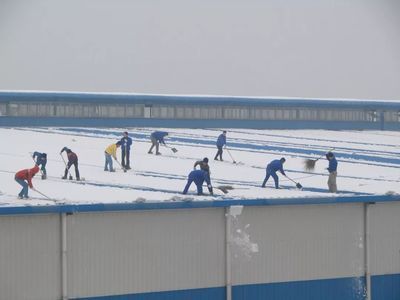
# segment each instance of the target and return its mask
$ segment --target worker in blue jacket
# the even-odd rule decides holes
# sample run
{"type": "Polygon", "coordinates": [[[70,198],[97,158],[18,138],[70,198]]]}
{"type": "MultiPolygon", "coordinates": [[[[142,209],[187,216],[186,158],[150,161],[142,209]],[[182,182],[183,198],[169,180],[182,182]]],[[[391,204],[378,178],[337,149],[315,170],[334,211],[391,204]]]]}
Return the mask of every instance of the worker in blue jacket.
{"type": "Polygon", "coordinates": [[[165,140],[164,142],[164,137],[168,136],[168,132],[158,131],[154,131],[150,136],[150,140],[151,138],[152,145],[149,150],[148,153],[151,154],[153,153],[152,150],[155,146],[156,148],[156,155],[161,155],[161,153],[159,151],[159,144],[161,143],[165,145],[166,145],[165,140]]]}
{"type": "Polygon", "coordinates": [[[219,135],[219,136],[217,140],[216,145],[218,150],[215,156],[214,160],[218,160],[218,157],[219,155],[220,161],[223,161],[222,156],[223,150],[223,146],[227,145],[226,144],[226,136],[227,132],[225,131],[223,131],[223,133],[219,135]]]}
{"type": "Polygon", "coordinates": [[[183,194],[187,194],[189,188],[193,181],[196,185],[197,189],[197,193],[198,195],[202,195],[203,194],[203,190],[202,186],[205,180],[210,194],[213,195],[213,189],[212,187],[210,178],[209,173],[203,170],[194,170],[190,172],[188,176],[188,180],[183,192],[183,194]]]}
{"type": "Polygon", "coordinates": [[[33,158],[35,161],[37,166],[41,167],[42,175],[41,177],[43,180],[47,178],[46,163],[47,165],[47,155],[46,153],[42,153],[35,151],[33,154],[33,158]]]}
{"type": "Polygon", "coordinates": [[[266,168],[266,176],[263,182],[262,187],[264,188],[270,176],[272,176],[275,182],[275,188],[278,189],[279,189],[279,179],[277,174],[275,173],[278,171],[280,171],[285,177],[286,175],[283,169],[283,164],[284,164],[286,160],[283,157],[279,160],[274,160],[269,163],[266,168]]]}
{"type": "Polygon", "coordinates": [[[123,168],[127,170],[131,169],[130,164],[130,148],[132,144],[132,139],[128,136],[128,132],[125,131],[123,134],[123,138],[120,140],[121,144],[121,164],[123,168]]]}
{"type": "Polygon", "coordinates": [[[336,193],[337,191],[337,186],[336,182],[337,174],[337,169],[338,163],[333,153],[332,152],[328,152],[326,155],[326,157],[329,162],[328,168],[327,169],[329,173],[328,182],[327,182],[329,190],[332,193],[336,193]]]}

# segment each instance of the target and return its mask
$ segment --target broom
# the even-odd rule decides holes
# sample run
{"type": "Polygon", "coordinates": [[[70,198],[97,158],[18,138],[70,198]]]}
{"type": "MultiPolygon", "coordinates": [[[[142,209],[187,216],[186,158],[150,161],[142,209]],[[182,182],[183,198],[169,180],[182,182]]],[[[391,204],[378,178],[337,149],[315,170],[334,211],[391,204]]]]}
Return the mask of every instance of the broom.
{"type": "MultiPolygon", "coordinates": [[[[305,159],[304,162],[304,166],[305,170],[310,171],[315,169],[315,165],[318,160],[322,158],[325,154],[326,153],[324,153],[316,159],[305,159]]],[[[334,150],[336,148],[333,148],[328,151],[329,152],[330,152],[334,150]]]]}

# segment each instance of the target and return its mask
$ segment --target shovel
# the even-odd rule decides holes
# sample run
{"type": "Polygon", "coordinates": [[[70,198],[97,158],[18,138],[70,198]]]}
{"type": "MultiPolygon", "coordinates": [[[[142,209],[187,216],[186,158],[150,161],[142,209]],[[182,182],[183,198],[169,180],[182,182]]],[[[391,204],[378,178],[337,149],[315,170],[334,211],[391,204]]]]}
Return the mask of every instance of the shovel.
{"type": "Polygon", "coordinates": [[[236,164],[236,162],[228,148],[225,147],[225,148],[232,160],[233,164],[236,164]]]}
{"type": "Polygon", "coordinates": [[[297,188],[301,190],[302,188],[303,190],[303,187],[300,183],[296,182],[292,179],[285,175],[286,179],[287,178],[294,183],[295,183],[297,188]]]}
{"type": "Polygon", "coordinates": [[[169,150],[170,148],[173,153],[177,153],[178,151],[176,148],[167,146],[166,144],[165,147],[169,148],[169,150]]]}

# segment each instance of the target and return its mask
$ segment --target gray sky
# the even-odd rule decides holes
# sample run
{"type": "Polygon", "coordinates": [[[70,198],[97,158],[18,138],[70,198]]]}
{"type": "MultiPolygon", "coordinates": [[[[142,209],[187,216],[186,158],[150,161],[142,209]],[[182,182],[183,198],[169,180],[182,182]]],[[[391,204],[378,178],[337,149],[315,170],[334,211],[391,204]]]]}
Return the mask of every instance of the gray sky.
{"type": "Polygon", "coordinates": [[[394,0],[224,0],[0,0],[0,89],[154,93],[181,94],[203,94],[255,96],[274,96],[328,98],[400,99],[400,0],[394,0]]]}

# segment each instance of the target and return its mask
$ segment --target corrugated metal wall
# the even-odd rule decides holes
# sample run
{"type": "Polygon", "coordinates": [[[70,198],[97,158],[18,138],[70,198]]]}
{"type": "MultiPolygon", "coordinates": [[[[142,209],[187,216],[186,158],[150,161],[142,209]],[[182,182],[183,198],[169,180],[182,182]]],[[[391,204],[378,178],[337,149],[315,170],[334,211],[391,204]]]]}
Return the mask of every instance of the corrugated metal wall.
{"type": "Polygon", "coordinates": [[[154,291],[176,290],[224,286],[225,263],[224,258],[224,222],[223,209],[196,209],[194,210],[171,210],[84,214],[71,215],[68,219],[68,241],[70,245],[68,257],[69,285],[69,294],[71,298],[75,298],[105,295],[116,295],[154,291]]]}
{"type": "Polygon", "coordinates": [[[135,126],[184,127],[197,128],[203,122],[207,122],[207,127],[281,128],[294,128],[379,129],[400,130],[400,104],[394,101],[367,101],[315,99],[287,99],[232,97],[152,95],[71,93],[43,92],[0,92],[0,126],[135,126]]]}
{"type": "Polygon", "coordinates": [[[372,282],[372,299],[395,300],[400,298],[400,203],[392,203],[390,204],[378,203],[371,206],[370,218],[371,264],[371,271],[373,275],[372,282]]]}
{"type": "Polygon", "coordinates": [[[60,216],[56,214],[50,215],[0,216],[0,300],[49,300],[60,299],[61,295],[61,285],[60,274],[61,270],[60,253],[60,216]]]}
{"type": "MultiPolygon", "coordinates": [[[[226,261],[226,216],[224,207],[209,208],[138,210],[115,212],[96,212],[67,214],[67,293],[69,299],[116,299],[196,299],[225,299],[226,261]]],[[[239,216],[231,218],[231,270],[234,300],[248,299],[301,300],[320,299],[329,300],[366,299],[365,282],[366,263],[365,216],[365,203],[350,203],[346,204],[263,206],[245,206],[239,216]],[[258,252],[247,246],[254,243],[258,245],[258,252]]],[[[60,213],[38,215],[0,216],[0,300],[53,300],[62,298],[61,283],[61,223],[60,213]]],[[[372,300],[398,299],[400,284],[400,202],[369,204],[370,255],[372,279],[372,300]]]]}
{"type": "Polygon", "coordinates": [[[243,227],[248,224],[249,236],[259,245],[259,253],[254,255],[249,259],[233,259],[234,280],[233,285],[309,280],[331,278],[352,277],[363,276],[363,267],[364,263],[362,243],[363,235],[363,213],[362,204],[347,204],[349,205],[305,206],[246,207],[239,219],[243,227]]]}

